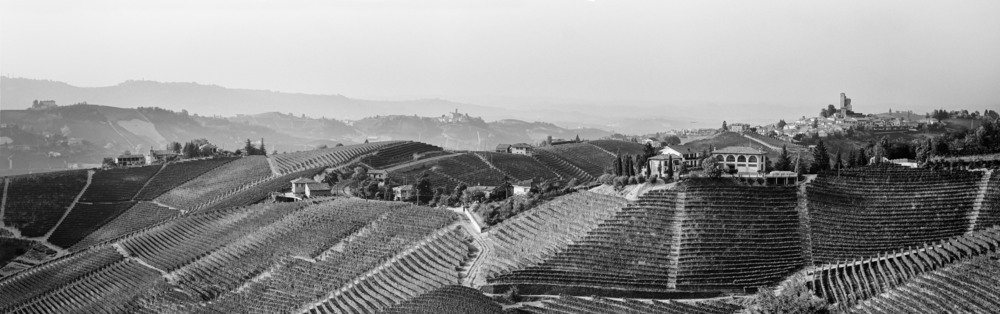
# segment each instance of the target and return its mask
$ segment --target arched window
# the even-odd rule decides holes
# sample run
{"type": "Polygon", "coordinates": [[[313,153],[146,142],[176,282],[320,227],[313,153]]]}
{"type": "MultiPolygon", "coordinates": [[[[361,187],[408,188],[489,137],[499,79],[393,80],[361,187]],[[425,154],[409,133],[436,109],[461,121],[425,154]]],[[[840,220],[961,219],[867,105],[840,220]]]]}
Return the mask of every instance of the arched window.
{"type": "Polygon", "coordinates": [[[750,156],[749,158],[749,162],[754,163],[756,163],[758,160],[756,156],[750,156]]]}
{"type": "Polygon", "coordinates": [[[724,157],[721,155],[716,155],[717,162],[718,161],[724,161],[724,157]]]}
{"type": "Polygon", "coordinates": [[[742,155],[737,158],[737,162],[741,162],[742,163],[747,161],[745,156],[742,156],[742,155]]]}
{"type": "Polygon", "coordinates": [[[726,157],[726,161],[729,162],[735,162],[735,157],[733,155],[729,155],[726,157]]]}

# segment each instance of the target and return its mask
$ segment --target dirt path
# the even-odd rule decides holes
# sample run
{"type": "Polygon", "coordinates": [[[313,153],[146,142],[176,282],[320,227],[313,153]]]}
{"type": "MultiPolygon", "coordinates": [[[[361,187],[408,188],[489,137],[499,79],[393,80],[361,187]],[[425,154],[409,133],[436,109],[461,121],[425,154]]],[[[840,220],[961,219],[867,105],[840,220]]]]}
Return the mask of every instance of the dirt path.
{"type": "Polygon", "coordinates": [[[4,183],[2,199],[0,199],[0,227],[4,227],[5,225],[4,220],[6,203],[7,197],[7,193],[10,182],[10,180],[5,178],[4,183]]]}
{"type": "Polygon", "coordinates": [[[55,226],[54,226],[43,236],[38,238],[37,241],[48,243],[48,239],[54,232],[63,222],[69,214],[74,208],[91,184],[95,170],[88,170],[88,174],[87,181],[84,187],[76,197],[71,204],[64,213],[55,226]]]}

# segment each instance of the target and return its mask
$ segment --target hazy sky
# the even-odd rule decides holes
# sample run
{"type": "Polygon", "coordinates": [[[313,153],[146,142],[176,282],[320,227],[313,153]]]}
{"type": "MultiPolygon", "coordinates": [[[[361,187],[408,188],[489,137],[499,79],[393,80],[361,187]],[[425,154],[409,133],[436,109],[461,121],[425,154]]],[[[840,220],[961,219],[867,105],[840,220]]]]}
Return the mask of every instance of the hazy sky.
{"type": "Polygon", "coordinates": [[[387,0],[378,1],[1,1],[0,6],[0,70],[4,75],[62,81],[79,86],[107,86],[131,79],[215,84],[229,87],[343,95],[359,98],[437,97],[462,100],[493,97],[568,99],[607,103],[628,100],[670,104],[693,103],[802,105],[814,113],[823,104],[836,102],[840,92],[847,92],[858,106],[893,105],[920,110],[942,106],[981,109],[1000,105],[1000,1],[684,1],[560,0],[516,1],[490,0],[446,1],[387,0]]]}

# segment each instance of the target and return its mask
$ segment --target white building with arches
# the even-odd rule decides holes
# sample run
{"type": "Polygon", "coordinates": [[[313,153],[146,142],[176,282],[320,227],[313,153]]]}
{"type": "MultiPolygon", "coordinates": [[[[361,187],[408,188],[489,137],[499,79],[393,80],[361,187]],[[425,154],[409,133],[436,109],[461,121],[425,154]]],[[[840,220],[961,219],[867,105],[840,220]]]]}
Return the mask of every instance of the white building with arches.
{"type": "Polygon", "coordinates": [[[727,170],[735,170],[740,174],[761,174],[765,172],[767,161],[766,152],[755,148],[749,147],[732,146],[716,150],[712,152],[713,157],[727,170]]]}

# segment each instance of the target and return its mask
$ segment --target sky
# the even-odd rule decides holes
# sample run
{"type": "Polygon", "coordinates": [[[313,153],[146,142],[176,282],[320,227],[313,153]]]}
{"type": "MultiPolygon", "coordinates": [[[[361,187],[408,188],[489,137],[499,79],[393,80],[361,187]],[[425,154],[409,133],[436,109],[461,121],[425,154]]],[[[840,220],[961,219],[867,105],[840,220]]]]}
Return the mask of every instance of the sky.
{"type": "Polygon", "coordinates": [[[690,105],[734,108],[817,113],[825,104],[838,102],[839,92],[846,92],[862,112],[884,112],[887,108],[926,111],[936,108],[997,109],[1000,99],[1000,1],[779,1],[549,0],[527,1],[490,0],[176,1],[0,1],[0,73],[8,76],[61,81],[78,86],[108,86],[135,79],[212,84],[228,87],[349,96],[370,99],[437,98],[474,102],[500,99],[512,106],[530,107],[552,103],[582,102],[606,105],[625,104],[649,107],[651,113],[663,114],[690,105]]]}

